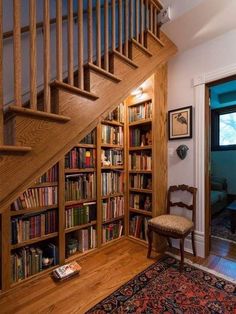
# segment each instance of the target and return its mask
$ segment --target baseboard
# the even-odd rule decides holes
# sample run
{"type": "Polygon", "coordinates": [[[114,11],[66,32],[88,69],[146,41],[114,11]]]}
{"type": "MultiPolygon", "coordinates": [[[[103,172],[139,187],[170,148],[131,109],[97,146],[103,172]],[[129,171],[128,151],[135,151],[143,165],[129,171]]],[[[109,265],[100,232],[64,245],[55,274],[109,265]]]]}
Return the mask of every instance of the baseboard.
{"type": "MultiPolygon", "coordinates": [[[[197,256],[205,258],[205,246],[204,235],[202,232],[196,231],[195,232],[195,241],[197,256]]],[[[185,251],[191,254],[193,253],[192,248],[191,238],[189,235],[185,240],[185,244],[184,249],[185,251]]],[[[179,241],[180,240],[172,239],[172,246],[179,249],[179,241]]]]}

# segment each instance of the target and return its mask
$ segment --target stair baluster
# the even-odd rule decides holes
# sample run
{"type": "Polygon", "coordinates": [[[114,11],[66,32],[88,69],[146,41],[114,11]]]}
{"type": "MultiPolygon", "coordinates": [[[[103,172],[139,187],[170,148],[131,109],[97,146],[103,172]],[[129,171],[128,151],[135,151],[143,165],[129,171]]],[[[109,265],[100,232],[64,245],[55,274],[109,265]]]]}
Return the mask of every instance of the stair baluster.
{"type": "Polygon", "coordinates": [[[109,71],[109,48],[108,31],[108,26],[109,28],[108,21],[108,0],[104,0],[104,69],[107,71],[109,71]]]}
{"type": "Polygon", "coordinates": [[[29,22],[30,32],[30,65],[29,69],[30,85],[30,108],[34,110],[37,110],[37,55],[36,48],[37,50],[36,43],[36,0],[31,0],[29,3],[29,18],[30,24],[29,22]]]}
{"type": "Polygon", "coordinates": [[[84,77],[83,62],[84,58],[83,47],[84,38],[83,33],[83,1],[78,0],[78,21],[77,19],[78,27],[78,86],[80,89],[84,89],[84,77]]]}
{"type": "Polygon", "coordinates": [[[129,1],[127,0],[125,0],[125,37],[124,52],[126,57],[128,57],[128,51],[129,35],[129,1]]]}
{"type": "MultiPolygon", "coordinates": [[[[112,51],[115,51],[116,49],[116,14],[115,10],[116,0],[112,0],[112,26],[111,24],[112,30],[112,51]]],[[[132,0],[131,1],[132,3],[132,0]]]]}
{"type": "Polygon", "coordinates": [[[44,0],[44,14],[43,29],[44,57],[44,111],[47,112],[51,112],[51,100],[50,79],[50,75],[51,77],[50,68],[50,0],[44,0]]]}
{"type": "Polygon", "coordinates": [[[88,0],[87,3],[87,25],[88,31],[87,29],[88,43],[88,61],[89,63],[93,63],[93,13],[92,0],[88,0]]]}
{"type": "Polygon", "coordinates": [[[68,83],[73,86],[74,86],[74,44],[73,45],[74,41],[73,32],[74,28],[73,21],[74,23],[73,14],[73,0],[67,0],[68,19],[67,35],[68,39],[68,83]]]}
{"type": "Polygon", "coordinates": [[[122,20],[122,0],[119,0],[118,5],[118,9],[119,13],[118,18],[118,32],[119,36],[118,45],[118,50],[121,54],[123,52],[122,49],[122,43],[123,45],[122,38],[122,29],[123,25],[122,20]]]}
{"type": "Polygon", "coordinates": [[[60,0],[56,0],[56,50],[57,70],[57,80],[62,82],[63,78],[63,63],[62,40],[62,1],[60,0]]]}
{"type": "Polygon", "coordinates": [[[96,41],[97,45],[96,50],[97,55],[96,58],[96,65],[99,67],[101,67],[101,9],[100,0],[97,0],[96,7],[96,41]]]}
{"type": "Polygon", "coordinates": [[[3,127],[4,123],[3,118],[3,21],[2,17],[3,19],[2,13],[3,15],[3,9],[2,0],[0,0],[0,145],[3,145],[3,127]]]}

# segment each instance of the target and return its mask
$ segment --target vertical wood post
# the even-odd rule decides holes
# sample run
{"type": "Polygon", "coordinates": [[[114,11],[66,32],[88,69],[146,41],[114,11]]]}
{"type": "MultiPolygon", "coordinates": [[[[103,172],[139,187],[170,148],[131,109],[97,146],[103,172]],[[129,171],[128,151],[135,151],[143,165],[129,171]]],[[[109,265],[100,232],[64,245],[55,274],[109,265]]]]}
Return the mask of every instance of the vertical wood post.
{"type": "Polygon", "coordinates": [[[74,85],[74,55],[73,57],[74,51],[74,41],[73,32],[74,28],[73,13],[73,0],[67,0],[68,12],[68,27],[67,29],[68,33],[67,38],[68,36],[68,82],[70,85],[74,85]]]}
{"type": "Polygon", "coordinates": [[[118,4],[119,12],[119,16],[118,21],[119,27],[118,25],[119,29],[119,33],[118,46],[118,50],[121,54],[123,49],[122,48],[122,0],[119,0],[118,4]]]}
{"type": "Polygon", "coordinates": [[[108,19],[109,18],[108,14],[108,0],[104,0],[104,68],[107,72],[109,68],[109,41],[108,32],[109,28],[108,19]]]}
{"type": "Polygon", "coordinates": [[[112,0],[112,50],[113,52],[116,48],[116,15],[115,17],[116,9],[115,11],[116,0],[112,0]]]}
{"type": "Polygon", "coordinates": [[[140,0],[140,42],[143,46],[144,42],[144,23],[143,8],[143,0],[140,0]]]}
{"type": "Polygon", "coordinates": [[[30,45],[30,69],[29,67],[30,73],[29,72],[30,81],[30,105],[31,109],[37,110],[37,55],[36,50],[37,52],[36,33],[36,0],[31,0],[29,3],[29,21],[30,21],[29,25],[30,45]]]}
{"type": "Polygon", "coordinates": [[[150,16],[149,21],[150,31],[153,32],[153,5],[151,1],[150,7],[150,11],[149,18],[150,16]]]}
{"type": "Polygon", "coordinates": [[[83,50],[84,46],[83,44],[84,40],[83,33],[83,1],[78,0],[78,87],[81,89],[85,88],[84,87],[84,80],[83,61],[84,55],[83,50]]]}
{"type": "Polygon", "coordinates": [[[97,173],[96,175],[97,179],[97,244],[98,248],[100,248],[102,243],[102,210],[101,201],[102,203],[101,194],[101,124],[100,122],[97,126],[96,133],[97,139],[96,137],[97,154],[96,163],[97,163],[96,167],[97,173]]]}
{"type": "Polygon", "coordinates": [[[149,28],[149,0],[145,0],[145,30],[148,30],[149,28]]]}
{"type": "Polygon", "coordinates": [[[96,63],[98,67],[101,67],[101,5],[100,0],[97,0],[96,3],[96,37],[97,49],[96,47],[97,54],[96,63]]]}
{"type": "Polygon", "coordinates": [[[62,2],[61,0],[57,0],[56,3],[56,49],[57,47],[56,51],[57,75],[57,79],[58,81],[62,81],[63,78],[62,77],[63,58],[62,51],[62,2]]]}
{"type": "Polygon", "coordinates": [[[2,0],[0,0],[0,145],[4,144],[3,143],[3,104],[3,20],[2,22],[3,7],[2,0]]]}
{"type": "Polygon", "coordinates": [[[125,0],[125,40],[124,51],[126,56],[128,56],[128,49],[129,33],[129,5],[128,0],[125,0]]]}
{"type": "Polygon", "coordinates": [[[139,0],[136,0],[136,33],[135,31],[136,35],[135,39],[138,41],[139,41],[139,0]]]}
{"type": "Polygon", "coordinates": [[[11,252],[10,247],[10,231],[11,233],[10,226],[10,208],[8,208],[2,213],[1,218],[1,230],[2,234],[1,245],[1,254],[2,258],[1,263],[1,269],[2,289],[3,291],[7,290],[10,288],[11,278],[11,263],[10,256],[11,252]]]}
{"type": "Polygon", "coordinates": [[[92,0],[87,0],[88,2],[88,10],[87,8],[88,15],[87,19],[88,37],[88,62],[91,63],[93,62],[93,26],[92,15],[93,11],[92,4],[92,0]]]}
{"type": "Polygon", "coordinates": [[[59,196],[58,203],[58,211],[59,230],[58,228],[59,235],[59,239],[58,243],[59,247],[59,263],[60,265],[64,264],[65,260],[65,194],[64,196],[65,190],[65,175],[64,170],[65,172],[64,165],[64,163],[65,165],[64,158],[58,162],[58,192],[59,196]]]}
{"type": "Polygon", "coordinates": [[[133,18],[134,20],[133,9],[133,0],[130,0],[130,38],[132,39],[134,36],[134,23],[133,18]]]}
{"type": "Polygon", "coordinates": [[[43,27],[44,55],[44,109],[46,112],[50,112],[51,110],[50,85],[50,57],[50,0],[44,0],[44,20],[43,27]]]}
{"type": "Polygon", "coordinates": [[[157,34],[157,11],[156,7],[154,7],[154,11],[153,24],[153,32],[156,37],[157,34]]]}
{"type": "Polygon", "coordinates": [[[14,51],[14,87],[15,105],[17,106],[21,106],[22,104],[21,88],[22,84],[22,69],[21,62],[22,64],[21,51],[21,1],[17,0],[13,0],[13,13],[14,25],[13,29],[14,51]]]}

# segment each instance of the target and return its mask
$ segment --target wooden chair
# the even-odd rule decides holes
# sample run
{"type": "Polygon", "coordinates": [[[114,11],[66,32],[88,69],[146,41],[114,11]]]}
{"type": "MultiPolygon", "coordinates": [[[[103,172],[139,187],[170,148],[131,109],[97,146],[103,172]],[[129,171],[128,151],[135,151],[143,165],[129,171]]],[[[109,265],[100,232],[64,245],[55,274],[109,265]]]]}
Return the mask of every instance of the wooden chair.
{"type": "Polygon", "coordinates": [[[180,250],[181,256],[180,271],[184,270],[183,269],[184,259],[184,240],[191,232],[192,246],[194,256],[196,256],[195,242],[194,238],[194,234],[196,215],[196,195],[197,189],[194,187],[190,187],[186,185],[181,185],[177,186],[170,186],[168,191],[167,198],[167,214],[156,217],[149,220],[147,233],[148,239],[148,250],[147,257],[150,258],[152,247],[153,235],[153,231],[160,235],[166,237],[169,245],[171,248],[171,242],[170,238],[180,239],[180,250]],[[192,194],[192,200],[190,204],[187,204],[181,201],[176,202],[172,202],[171,199],[172,193],[179,191],[178,197],[181,199],[181,193],[186,191],[192,194]],[[170,214],[170,208],[176,206],[192,211],[192,220],[176,215],[170,214]]]}

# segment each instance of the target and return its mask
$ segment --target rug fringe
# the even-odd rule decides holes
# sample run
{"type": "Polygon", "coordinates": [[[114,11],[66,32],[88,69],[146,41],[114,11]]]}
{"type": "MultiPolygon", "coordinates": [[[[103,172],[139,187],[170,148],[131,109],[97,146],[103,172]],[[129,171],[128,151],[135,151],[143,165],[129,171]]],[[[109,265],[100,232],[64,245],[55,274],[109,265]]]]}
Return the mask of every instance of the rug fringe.
{"type": "MultiPolygon", "coordinates": [[[[218,277],[230,282],[234,284],[236,284],[236,279],[234,279],[228,276],[211,269],[208,268],[208,267],[192,262],[190,259],[184,258],[184,262],[202,270],[210,273],[218,277]]],[[[166,254],[177,259],[178,260],[180,260],[180,258],[179,256],[167,251],[164,253],[166,254]]]]}

